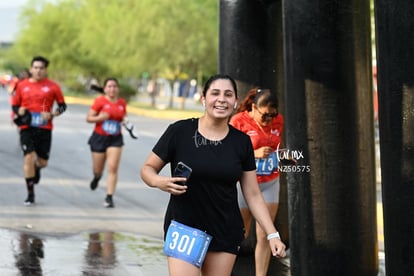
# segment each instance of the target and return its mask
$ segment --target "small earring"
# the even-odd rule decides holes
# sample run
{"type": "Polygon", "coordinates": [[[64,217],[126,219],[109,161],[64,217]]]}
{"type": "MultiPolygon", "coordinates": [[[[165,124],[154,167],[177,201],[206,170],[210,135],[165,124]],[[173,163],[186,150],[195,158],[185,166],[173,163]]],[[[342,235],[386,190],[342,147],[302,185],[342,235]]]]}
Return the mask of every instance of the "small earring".
{"type": "Polygon", "coordinates": [[[234,104],[234,109],[238,108],[237,107],[237,103],[234,104]]]}
{"type": "Polygon", "coordinates": [[[202,101],[202,104],[204,108],[205,106],[205,101],[202,101]]]}

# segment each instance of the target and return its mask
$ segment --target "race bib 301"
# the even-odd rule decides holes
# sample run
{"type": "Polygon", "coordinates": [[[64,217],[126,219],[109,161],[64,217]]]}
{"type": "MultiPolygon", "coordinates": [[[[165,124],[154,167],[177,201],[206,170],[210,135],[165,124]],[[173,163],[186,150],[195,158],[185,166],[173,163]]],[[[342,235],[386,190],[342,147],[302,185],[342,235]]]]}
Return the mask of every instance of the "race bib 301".
{"type": "Polygon", "coordinates": [[[212,236],[198,229],[187,226],[176,221],[172,220],[168,229],[166,236],[164,247],[164,254],[168,256],[176,258],[187,262],[199,268],[200,268],[204,260],[210,243],[212,239],[212,236]]]}

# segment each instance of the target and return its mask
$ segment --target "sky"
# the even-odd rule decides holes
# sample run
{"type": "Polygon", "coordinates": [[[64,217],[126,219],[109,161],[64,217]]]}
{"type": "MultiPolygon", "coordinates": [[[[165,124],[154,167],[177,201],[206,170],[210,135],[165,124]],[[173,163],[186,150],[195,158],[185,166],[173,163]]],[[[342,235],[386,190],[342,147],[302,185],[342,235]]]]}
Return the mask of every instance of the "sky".
{"type": "Polygon", "coordinates": [[[19,13],[21,9],[28,0],[0,0],[0,42],[12,42],[16,33],[18,32],[18,19],[19,13]]]}

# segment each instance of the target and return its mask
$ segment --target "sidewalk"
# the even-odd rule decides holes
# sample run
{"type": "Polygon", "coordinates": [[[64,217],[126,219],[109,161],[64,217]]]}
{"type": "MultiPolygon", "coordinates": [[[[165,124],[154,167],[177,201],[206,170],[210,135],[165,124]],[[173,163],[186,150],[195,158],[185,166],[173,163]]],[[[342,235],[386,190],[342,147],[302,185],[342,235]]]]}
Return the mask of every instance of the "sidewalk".
{"type": "MultiPolygon", "coordinates": [[[[192,99],[188,98],[185,102],[185,108],[181,110],[179,108],[181,104],[181,98],[175,98],[173,104],[173,109],[168,109],[169,101],[170,99],[165,97],[161,98],[157,98],[156,103],[156,108],[150,108],[151,100],[148,96],[140,96],[139,98],[131,99],[127,107],[128,113],[137,115],[142,116],[160,119],[167,119],[176,120],[185,118],[198,117],[202,116],[203,112],[203,107],[192,99]],[[149,106],[146,108],[141,108],[137,107],[137,102],[149,106]]],[[[91,105],[94,99],[92,98],[84,98],[68,96],[65,96],[65,100],[67,104],[76,104],[91,105]]]]}

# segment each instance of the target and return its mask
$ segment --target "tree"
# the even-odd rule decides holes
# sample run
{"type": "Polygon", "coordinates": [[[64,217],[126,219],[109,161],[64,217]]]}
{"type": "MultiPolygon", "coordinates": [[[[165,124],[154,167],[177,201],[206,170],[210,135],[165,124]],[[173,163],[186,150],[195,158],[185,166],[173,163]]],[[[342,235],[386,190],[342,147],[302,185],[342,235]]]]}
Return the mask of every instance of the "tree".
{"type": "Polygon", "coordinates": [[[116,0],[112,1],[90,0],[57,0],[52,2],[31,0],[21,15],[21,31],[9,55],[16,63],[27,63],[27,58],[37,54],[43,54],[51,59],[54,68],[50,73],[63,82],[80,74],[85,75],[95,74],[103,77],[114,75],[121,78],[136,77],[145,72],[161,74],[168,72],[177,72],[170,80],[183,73],[195,78],[200,71],[210,75],[217,70],[218,24],[218,4],[216,0],[177,0],[173,1],[163,0],[158,1],[146,0],[116,0]]]}

